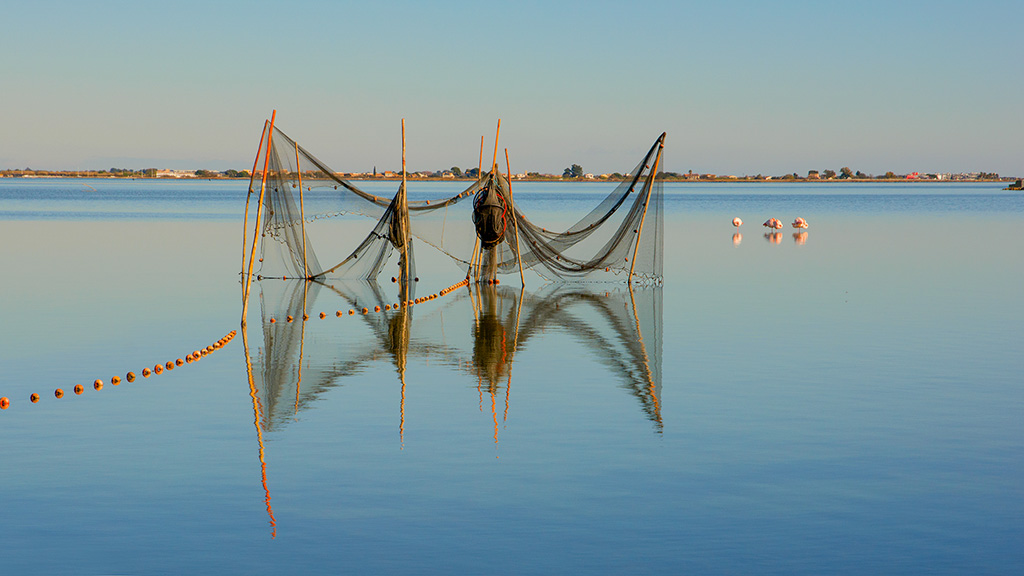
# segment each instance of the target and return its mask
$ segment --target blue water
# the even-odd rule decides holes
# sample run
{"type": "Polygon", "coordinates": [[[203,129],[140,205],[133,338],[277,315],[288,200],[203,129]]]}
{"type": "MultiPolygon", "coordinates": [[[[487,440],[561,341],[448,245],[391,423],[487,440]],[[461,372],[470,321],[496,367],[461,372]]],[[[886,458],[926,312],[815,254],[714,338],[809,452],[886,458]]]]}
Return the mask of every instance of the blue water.
{"type": "MultiPolygon", "coordinates": [[[[404,329],[384,315],[334,315],[370,297],[344,285],[299,290],[284,284],[257,283],[247,331],[196,363],[113,387],[109,378],[182,357],[240,328],[239,265],[246,183],[0,179],[0,321],[0,393],[12,402],[0,415],[3,574],[339,573],[534,574],[595,573],[948,573],[1019,574],[1024,568],[1024,337],[1023,195],[989,184],[840,185],[690,184],[667,185],[664,287],[630,292],[617,283],[566,294],[530,278],[525,293],[511,276],[494,292],[460,292],[417,306],[404,329]],[[788,222],[800,215],[811,223],[806,236],[766,236],[759,224],[771,216],[788,222]],[[281,320],[306,298],[309,322],[281,320]],[[741,216],[740,239],[730,221],[741,216]]],[[[515,199],[536,223],[584,214],[611,188],[603,184],[520,183],[515,199]]],[[[457,269],[420,264],[424,294],[458,281],[457,269]]],[[[459,183],[410,183],[411,199],[435,198],[458,190],[459,183]]],[[[373,181],[366,189],[386,195],[396,184],[373,181]]]]}

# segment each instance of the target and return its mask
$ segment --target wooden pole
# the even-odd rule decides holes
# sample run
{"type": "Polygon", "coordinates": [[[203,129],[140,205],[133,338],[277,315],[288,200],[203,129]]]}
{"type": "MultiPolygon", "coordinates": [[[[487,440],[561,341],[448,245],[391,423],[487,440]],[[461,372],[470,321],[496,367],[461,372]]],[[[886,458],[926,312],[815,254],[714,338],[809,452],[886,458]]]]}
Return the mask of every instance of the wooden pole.
{"type": "Polygon", "coordinates": [[[304,210],[304,192],[302,187],[301,170],[298,147],[297,141],[295,143],[296,166],[298,177],[298,182],[300,194],[300,223],[302,236],[303,258],[304,278],[310,279],[310,271],[307,260],[306,241],[304,210]]]}
{"type": "Polygon", "coordinates": [[[521,245],[519,240],[517,219],[512,191],[511,180],[511,172],[508,152],[506,147],[505,152],[507,171],[507,181],[509,189],[509,196],[512,212],[516,242],[516,251],[518,263],[520,271],[522,285],[525,289],[525,280],[522,262],[521,259],[521,245]]]}
{"type": "Polygon", "coordinates": [[[632,279],[636,262],[636,258],[643,229],[644,222],[649,203],[659,166],[664,143],[662,138],[654,164],[653,169],[649,177],[648,189],[640,224],[639,225],[629,274],[627,284],[631,284],[632,279]]]}
{"type": "Polygon", "coordinates": [[[482,135],[481,134],[480,153],[478,167],[478,180],[481,175],[480,173],[482,170],[482,157],[484,142],[484,136],[482,135]]]}
{"type": "Polygon", "coordinates": [[[260,194],[258,202],[253,241],[249,256],[248,270],[246,276],[242,315],[241,321],[243,328],[246,324],[246,317],[251,285],[252,271],[257,243],[259,237],[262,209],[264,199],[270,150],[272,146],[272,138],[276,114],[276,110],[273,110],[268,133],[266,150],[263,169],[260,194]]]}
{"type": "MultiPolygon", "coordinates": [[[[254,161],[253,167],[250,173],[250,181],[247,194],[244,214],[243,225],[242,254],[240,275],[244,274],[246,261],[245,256],[248,224],[247,222],[249,205],[251,197],[256,168],[260,157],[264,140],[267,135],[267,128],[269,121],[265,120],[264,128],[261,134],[261,139],[254,161]]],[[[242,293],[243,299],[245,298],[246,290],[243,282],[243,288],[242,293]]]]}
{"type": "Polygon", "coordinates": [[[466,278],[468,281],[471,277],[473,272],[475,262],[477,257],[477,253],[479,245],[479,237],[477,236],[474,246],[466,278]]]}
{"type": "Polygon", "coordinates": [[[410,276],[410,264],[409,251],[411,239],[408,228],[409,223],[408,218],[407,193],[406,148],[405,120],[403,117],[401,124],[402,128],[402,197],[399,206],[402,211],[398,216],[402,225],[403,244],[402,253],[403,266],[402,273],[404,278],[404,282],[408,287],[406,291],[407,297],[411,292],[411,288],[413,279],[410,276]]]}
{"type": "Polygon", "coordinates": [[[492,171],[496,166],[497,152],[500,129],[501,119],[500,121],[500,117],[497,122],[497,126],[495,138],[494,152],[492,162],[492,171]]]}

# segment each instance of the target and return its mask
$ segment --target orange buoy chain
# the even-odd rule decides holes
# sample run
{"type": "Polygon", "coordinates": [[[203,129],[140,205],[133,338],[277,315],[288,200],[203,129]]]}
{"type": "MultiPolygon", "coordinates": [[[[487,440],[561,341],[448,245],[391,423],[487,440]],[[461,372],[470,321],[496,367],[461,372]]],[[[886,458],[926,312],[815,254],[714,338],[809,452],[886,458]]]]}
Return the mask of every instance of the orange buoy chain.
{"type": "MultiPolygon", "coordinates": [[[[147,378],[154,374],[159,375],[165,370],[170,371],[187,363],[191,364],[226,345],[237,335],[237,331],[233,330],[213,344],[209,345],[202,349],[194,351],[186,355],[184,359],[180,358],[157,364],[151,369],[147,367],[141,371],[142,377],[147,378]]],[[[11,405],[8,397],[0,397],[0,410],[5,410],[11,405]]],[[[96,379],[93,383],[94,390],[101,391],[104,387],[104,380],[96,379]]],[[[58,399],[63,398],[65,394],[64,389],[58,388],[54,390],[54,397],[58,399]]],[[[136,373],[129,371],[124,378],[127,382],[134,382],[136,378],[136,373]]],[[[37,393],[32,393],[29,398],[30,402],[34,404],[39,402],[41,396],[37,393]]],[[[78,384],[73,389],[76,395],[81,395],[85,390],[85,386],[78,384]]],[[[116,386],[120,384],[122,380],[119,376],[113,376],[110,380],[110,384],[116,386]]]]}
{"type": "MultiPolygon", "coordinates": [[[[356,309],[348,309],[347,315],[352,316],[357,314],[366,315],[394,310],[419,304],[445,296],[453,292],[462,287],[469,285],[470,281],[468,278],[430,295],[418,298],[401,303],[387,304],[374,306],[372,310],[368,307],[363,307],[357,311],[356,309]]],[[[340,318],[347,314],[341,310],[336,310],[335,317],[340,318]]],[[[320,319],[324,319],[328,318],[329,314],[321,311],[318,315],[320,319]]],[[[287,323],[291,323],[296,319],[289,314],[286,318],[287,323]]],[[[271,324],[277,324],[276,317],[272,317],[267,321],[271,324]]],[[[303,321],[309,320],[309,316],[303,313],[303,321]]],[[[491,282],[497,285],[497,279],[491,282]]]]}

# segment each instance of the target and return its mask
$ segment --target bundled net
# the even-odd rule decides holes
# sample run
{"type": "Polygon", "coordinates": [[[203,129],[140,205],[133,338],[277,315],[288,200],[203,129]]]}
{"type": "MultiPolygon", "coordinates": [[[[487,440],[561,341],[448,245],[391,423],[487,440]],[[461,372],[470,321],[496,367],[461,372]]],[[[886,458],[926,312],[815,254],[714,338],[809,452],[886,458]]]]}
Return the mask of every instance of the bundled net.
{"type": "Polygon", "coordinates": [[[412,300],[417,279],[412,237],[435,248],[477,280],[492,281],[500,274],[519,273],[520,266],[550,280],[609,280],[620,274],[657,284],[662,278],[663,200],[661,181],[657,176],[665,134],[661,135],[639,163],[616,188],[579,221],[558,232],[529,219],[514,203],[509,179],[495,166],[466,188],[446,197],[410,201],[404,180],[392,197],[367,192],[346,180],[269,122],[264,130],[259,153],[264,168],[255,172],[246,206],[246,223],[253,196],[260,196],[255,233],[260,238],[254,253],[247,238],[243,242],[243,277],[255,267],[255,278],[375,279],[393,263],[392,279],[398,284],[400,301],[412,300]],[[344,225],[328,225],[344,218],[344,225]]]}

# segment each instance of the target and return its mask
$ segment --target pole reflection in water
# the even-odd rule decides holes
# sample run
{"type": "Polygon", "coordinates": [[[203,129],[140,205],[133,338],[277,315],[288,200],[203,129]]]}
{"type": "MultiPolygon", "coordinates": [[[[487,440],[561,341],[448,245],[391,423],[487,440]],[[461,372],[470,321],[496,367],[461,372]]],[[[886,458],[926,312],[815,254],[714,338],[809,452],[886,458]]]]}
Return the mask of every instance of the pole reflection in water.
{"type": "MultiPolygon", "coordinates": [[[[545,340],[563,333],[580,344],[636,399],[644,416],[652,422],[656,433],[661,433],[663,425],[661,413],[662,291],[660,287],[634,287],[618,284],[553,284],[535,292],[503,285],[472,285],[410,307],[397,305],[378,283],[365,281],[327,282],[299,280],[260,282],[262,348],[251,349],[246,328],[242,334],[270,524],[276,529],[266,477],[263,443],[264,433],[280,433],[314,402],[327,399],[330,390],[356,381],[350,377],[385,362],[394,365],[399,386],[398,427],[399,443],[404,447],[406,386],[410,375],[410,360],[438,363],[475,380],[481,412],[485,394],[490,398],[495,446],[499,439],[499,398],[503,398],[500,421],[507,423],[511,407],[512,365],[517,353],[534,345],[545,348],[545,340]]],[[[562,382],[548,382],[543,385],[558,386],[562,382]]]]}

